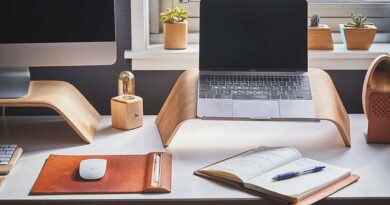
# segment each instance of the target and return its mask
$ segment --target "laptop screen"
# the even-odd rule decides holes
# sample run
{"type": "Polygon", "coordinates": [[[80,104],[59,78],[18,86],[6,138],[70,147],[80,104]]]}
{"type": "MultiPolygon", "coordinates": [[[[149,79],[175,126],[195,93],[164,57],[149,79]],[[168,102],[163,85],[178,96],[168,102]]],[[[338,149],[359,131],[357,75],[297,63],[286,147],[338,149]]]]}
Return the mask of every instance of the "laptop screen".
{"type": "Polygon", "coordinates": [[[199,64],[200,70],[217,71],[307,71],[307,2],[304,0],[202,0],[200,14],[200,41],[199,64]]]}

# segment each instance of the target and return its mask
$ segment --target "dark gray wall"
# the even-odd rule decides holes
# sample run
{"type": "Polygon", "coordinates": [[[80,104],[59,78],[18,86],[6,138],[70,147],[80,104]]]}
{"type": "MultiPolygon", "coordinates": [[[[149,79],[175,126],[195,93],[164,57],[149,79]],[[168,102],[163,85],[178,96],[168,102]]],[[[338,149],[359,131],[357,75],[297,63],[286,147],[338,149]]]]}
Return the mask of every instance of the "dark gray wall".
{"type": "MultiPolygon", "coordinates": [[[[65,67],[35,68],[30,68],[32,80],[61,80],[69,82],[79,89],[81,93],[85,96],[100,113],[106,115],[110,114],[110,99],[117,95],[117,75],[124,70],[131,70],[131,61],[123,59],[124,51],[131,49],[131,26],[130,0],[116,0],[116,22],[117,56],[117,60],[114,65],[104,66],[65,67]]],[[[134,72],[136,80],[136,93],[144,98],[144,104],[145,114],[154,114],[158,112],[163,102],[181,71],[156,71],[150,72],[144,71],[134,72]]],[[[6,115],[36,115],[55,114],[48,109],[16,108],[7,108],[6,115]]]]}
{"type": "Polygon", "coordinates": [[[331,77],[337,89],[341,99],[348,113],[363,113],[362,102],[362,92],[364,79],[366,74],[366,70],[346,71],[337,70],[339,71],[331,70],[332,71],[327,71],[331,77]]]}
{"type": "MultiPolygon", "coordinates": [[[[124,70],[131,70],[131,61],[123,59],[123,51],[131,49],[130,0],[116,0],[116,20],[117,57],[117,62],[113,65],[105,66],[67,67],[43,68],[31,68],[31,75],[33,80],[61,80],[69,82],[79,89],[92,104],[102,115],[110,115],[110,99],[117,95],[117,75],[124,70]]],[[[144,98],[144,110],[145,114],[157,114],[175,81],[182,71],[135,71],[134,74],[136,78],[136,94],[144,98]]],[[[362,113],[361,102],[361,92],[365,71],[328,71],[334,81],[348,112],[353,113],[362,113]]],[[[7,115],[40,115],[53,114],[53,112],[47,109],[7,108],[7,115]]]]}

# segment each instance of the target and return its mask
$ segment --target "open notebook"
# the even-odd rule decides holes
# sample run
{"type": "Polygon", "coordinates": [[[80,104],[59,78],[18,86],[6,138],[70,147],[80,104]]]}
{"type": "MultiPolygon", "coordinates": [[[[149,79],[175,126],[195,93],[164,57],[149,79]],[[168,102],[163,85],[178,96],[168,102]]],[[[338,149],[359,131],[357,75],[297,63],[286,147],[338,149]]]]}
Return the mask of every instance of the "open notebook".
{"type": "MultiPolygon", "coordinates": [[[[237,183],[243,186],[242,188],[262,193],[267,196],[290,202],[298,202],[332,185],[341,180],[352,177],[351,170],[335,166],[310,159],[304,158],[297,149],[289,147],[259,147],[201,169],[195,172],[196,175],[213,177],[237,183]],[[272,178],[276,175],[291,171],[297,171],[323,165],[327,166],[324,170],[319,172],[307,174],[285,180],[275,181],[272,178]]],[[[347,185],[357,180],[359,178],[354,175],[353,180],[349,179],[350,182],[347,185]]]]}

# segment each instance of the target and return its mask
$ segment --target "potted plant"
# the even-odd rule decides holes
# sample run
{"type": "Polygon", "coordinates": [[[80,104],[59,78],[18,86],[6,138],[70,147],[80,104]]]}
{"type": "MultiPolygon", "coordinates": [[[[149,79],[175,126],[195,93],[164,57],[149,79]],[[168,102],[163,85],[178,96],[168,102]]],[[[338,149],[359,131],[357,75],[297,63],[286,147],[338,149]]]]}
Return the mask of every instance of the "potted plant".
{"type": "Polygon", "coordinates": [[[361,15],[360,14],[356,15],[352,13],[351,16],[352,22],[348,22],[345,24],[339,24],[342,40],[344,44],[347,48],[349,50],[368,50],[371,46],[374,40],[376,33],[377,29],[372,23],[368,23],[366,22],[367,18],[361,15]]]}
{"type": "Polygon", "coordinates": [[[185,9],[176,7],[174,8],[167,8],[166,11],[160,14],[160,20],[163,24],[164,36],[164,49],[184,49],[187,47],[188,37],[188,25],[186,20],[188,17],[188,13],[185,9]]]}
{"type": "Polygon", "coordinates": [[[315,13],[311,16],[310,25],[308,28],[308,49],[311,50],[333,50],[333,40],[331,34],[330,28],[327,25],[323,24],[319,24],[320,20],[320,18],[319,14],[315,13]]]}

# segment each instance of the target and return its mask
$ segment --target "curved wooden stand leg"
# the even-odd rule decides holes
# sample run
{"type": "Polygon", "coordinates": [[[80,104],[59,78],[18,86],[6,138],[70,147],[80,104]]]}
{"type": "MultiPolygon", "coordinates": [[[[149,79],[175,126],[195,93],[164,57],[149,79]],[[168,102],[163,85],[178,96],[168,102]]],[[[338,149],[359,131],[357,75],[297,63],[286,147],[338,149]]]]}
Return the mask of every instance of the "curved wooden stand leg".
{"type": "Polygon", "coordinates": [[[158,127],[162,142],[164,147],[168,146],[181,125],[185,120],[197,118],[196,114],[197,106],[197,94],[198,70],[188,70],[182,73],[176,82],[158,115],[156,121],[158,127]]]}
{"type": "Polygon", "coordinates": [[[44,107],[51,108],[63,117],[66,121],[86,143],[91,143],[96,131],[97,126],[100,121],[100,115],[82,94],[72,85],[66,82],[60,81],[31,81],[30,84],[29,93],[26,97],[15,99],[0,99],[0,106],[9,107],[44,107]]]}
{"type": "MultiPolygon", "coordinates": [[[[197,118],[196,114],[197,98],[197,92],[198,70],[187,70],[178,79],[157,117],[156,121],[164,147],[168,146],[181,125],[185,120],[197,118]]],[[[340,133],[345,145],[349,147],[351,145],[350,136],[350,124],[348,115],[343,105],[335,87],[329,75],[324,70],[312,68],[314,69],[309,69],[309,77],[312,91],[313,99],[315,106],[317,118],[320,120],[326,120],[335,124],[340,133]]]]}
{"type": "Polygon", "coordinates": [[[322,69],[310,68],[309,71],[309,78],[312,92],[313,100],[315,104],[316,114],[317,118],[321,120],[326,120],[331,122],[336,125],[344,142],[347,147],[351,146],[350,131],[350,123],[348,115],[346,111],[330,76],[322,69]]]}

